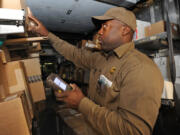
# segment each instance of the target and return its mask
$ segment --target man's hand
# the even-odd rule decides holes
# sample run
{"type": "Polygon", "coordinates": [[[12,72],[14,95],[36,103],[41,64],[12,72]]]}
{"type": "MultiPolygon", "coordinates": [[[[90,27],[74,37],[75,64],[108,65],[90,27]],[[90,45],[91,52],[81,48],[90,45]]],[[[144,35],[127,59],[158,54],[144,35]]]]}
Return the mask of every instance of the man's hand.
{"type": "Polygon", "coordinates": [[[29,31],[36,34],[36,35],[41,36],[48,36],[48,32],[49,33],[45,26],[37,19],[32,15],[31,11],[29,11],[30,13],[28,15],[29,21],[31,22],[29,26],[28,24],[28,31],[29,31]],[[33,24],[35,25],[32,25],[33,24]]]}
{"type": "Polygon", "coordinates": [[[61,93],[57,92],[55,92],[56,98],[57,100],[62,101],[66,103],[68,107],[74,108],[78,108],[78,106],[80,102],[84,97],[83,93],[82,92],[79,87],[75,84],[70,84],[73,89],[74,90],[62,92],[61,93]]]}

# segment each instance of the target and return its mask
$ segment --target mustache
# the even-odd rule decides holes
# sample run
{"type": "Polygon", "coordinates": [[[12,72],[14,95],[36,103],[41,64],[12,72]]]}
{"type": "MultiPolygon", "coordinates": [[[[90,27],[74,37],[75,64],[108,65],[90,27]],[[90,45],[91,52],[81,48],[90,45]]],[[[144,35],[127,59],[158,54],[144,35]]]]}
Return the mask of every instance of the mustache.
{"type": "Polygon", "coordinates": [[[95,44],[102,44],[103,38],[102,40],[102,35],[98,34],[96,34],[95,39],[95,44]]]}

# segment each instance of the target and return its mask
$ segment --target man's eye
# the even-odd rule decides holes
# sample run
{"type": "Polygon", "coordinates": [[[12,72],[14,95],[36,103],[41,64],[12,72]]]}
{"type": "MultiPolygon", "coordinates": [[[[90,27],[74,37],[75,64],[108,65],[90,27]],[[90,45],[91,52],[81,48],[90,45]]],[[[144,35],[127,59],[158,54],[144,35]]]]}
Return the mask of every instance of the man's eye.
{"type": "Polygon", "coordinates": [[[106,28],[108,26],[105,24],[103,24],[103,28],[106,28]]]}

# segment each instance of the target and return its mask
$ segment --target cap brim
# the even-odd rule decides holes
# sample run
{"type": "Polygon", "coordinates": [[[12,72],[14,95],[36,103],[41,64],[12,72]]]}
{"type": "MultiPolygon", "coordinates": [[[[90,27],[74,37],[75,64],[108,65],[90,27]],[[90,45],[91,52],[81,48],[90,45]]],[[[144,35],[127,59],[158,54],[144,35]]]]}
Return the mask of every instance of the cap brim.
{"type": "Polygon", "coordinates": [[[105,16],[93,16],[92,19],[92,21],[98,30],[100,28],[102,23],[105,21],[115,19],[113,17],[105,16]]]}
{"type": "Polygon", "coordinates": [[[109,20],[113,19],[113,17],[105,16],[93,16],[92,18],[96,20],[103,21],[109,20]]]}

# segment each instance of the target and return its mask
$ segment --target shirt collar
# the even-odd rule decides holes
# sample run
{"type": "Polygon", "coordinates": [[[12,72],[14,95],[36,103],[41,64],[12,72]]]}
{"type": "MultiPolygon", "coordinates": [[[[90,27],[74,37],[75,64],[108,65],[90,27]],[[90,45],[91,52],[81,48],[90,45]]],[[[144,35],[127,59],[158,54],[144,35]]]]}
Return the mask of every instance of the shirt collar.
{"type": "Polygon", "coordinates": [[[129,43],[124,44],[120,46],[119,47],[114,49],[113,51],[116,53],[119,58],[120,58],[129,51],[135,48],[134,45],[134,43],[133,42],[129,42],[129,43]]]}

